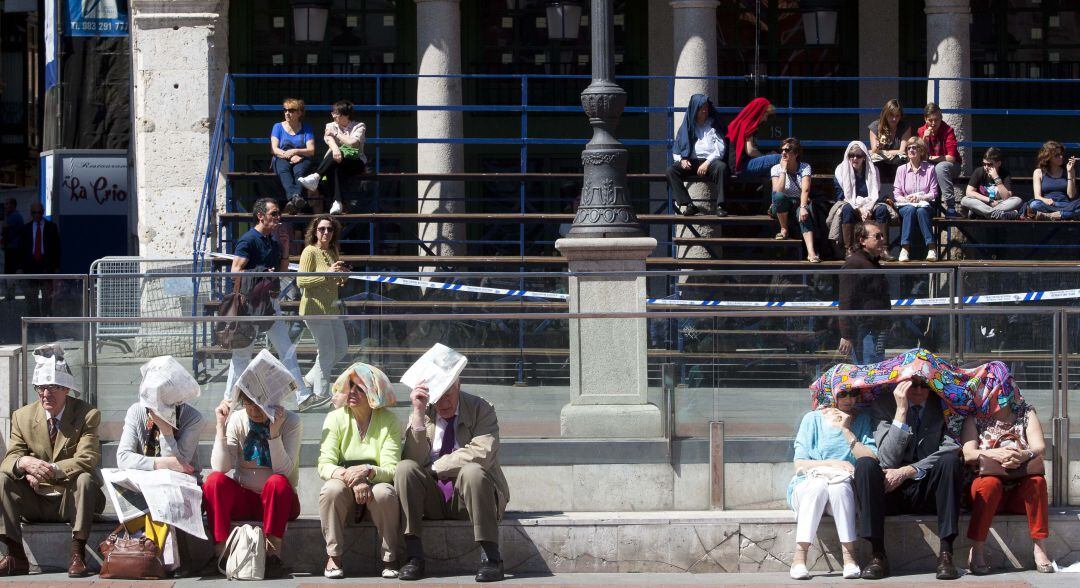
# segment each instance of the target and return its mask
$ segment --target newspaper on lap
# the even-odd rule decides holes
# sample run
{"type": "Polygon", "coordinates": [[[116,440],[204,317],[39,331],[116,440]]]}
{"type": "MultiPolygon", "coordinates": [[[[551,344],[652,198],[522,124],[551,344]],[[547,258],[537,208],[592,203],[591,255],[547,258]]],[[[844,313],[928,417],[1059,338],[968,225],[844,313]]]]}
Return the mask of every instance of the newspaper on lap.
{"type": "Polygon", "coordinates": [[[401,378],[400,382],[414,389],[419,383],[426,383],[428,390],[428,404],[435,404],[459,376],[467,364],[467,357],[440,343],[436,344],[426,352],[411,366],[401,378]]]}
{"type": "Polygon", "coordinates": [[[112,468],[101,469],[105,490],[121,523],[148,514],[157,522],[168,524],[201,539],[206,539],[201,513],[202,491],[193,476],[166,469],[149,471],[139,470],[123,470],[112,468]]]}

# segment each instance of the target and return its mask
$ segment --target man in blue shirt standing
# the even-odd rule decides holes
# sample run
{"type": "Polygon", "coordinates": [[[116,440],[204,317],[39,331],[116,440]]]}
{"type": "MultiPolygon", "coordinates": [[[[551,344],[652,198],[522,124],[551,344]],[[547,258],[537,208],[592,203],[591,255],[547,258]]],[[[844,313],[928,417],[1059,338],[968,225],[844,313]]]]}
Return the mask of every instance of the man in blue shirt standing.
{"type": "MultiPolygon", "coordinates": [[[[287,270],[289,260],[282,255],[281,247],[275,235],[281,219],[281,211],[273,198],[263,198],[256,201],[253,208],[257,224],[237,240],[230,272],[236,274],[246,271],[270,272],[287,270]]],[[[288,326],[284,322],[276,321],[267,331],[267,337],[280,359],[298,383],[297,400],[300,412],[314,407],[310,390],[305,383],[297,361],[295,346],[289,336],[288,326]]],[[[224,396],[228,398],[236,380],[250,362],[254,352],[254,344],[245,348],[233,349],[224,396]]],[[[236,275],[233,279],[233,291],[242,291],[243,276],[236,275]]],[[[273,302],[276,314],[281,315],[281,307],[275,298],[273,302]]]]}

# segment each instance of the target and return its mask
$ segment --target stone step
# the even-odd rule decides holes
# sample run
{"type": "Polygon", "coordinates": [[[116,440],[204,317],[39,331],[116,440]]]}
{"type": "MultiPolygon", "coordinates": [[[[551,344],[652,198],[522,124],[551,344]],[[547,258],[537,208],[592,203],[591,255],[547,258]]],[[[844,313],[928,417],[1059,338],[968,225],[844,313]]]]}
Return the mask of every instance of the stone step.
{"type": "MultiPolygon", "coordinates": [[[[500,539],[507,572],[520,574],[618,572],[658,573],[663,572],[733,573],[787,571],[794,547],[795,517],[789,510],[765,511],[700,511],[560,513],[510,513],[500,524],[500,539]]],[[[936,522],[933,516],[889,516],[886,525],[888,552],[894,574],[932,572],[937,551],[936,522]]],[[[423,536],[429,575],[474,572],[480,555],[468,521],[426,521],[423,536]]],[[[1034,566],[1025,516],[997,515],[987,547],[989,562],[1000,571],[1013,570],[1013,559],[1028,570],[1034,566]]],[[[305,516],[289,524],[284,557],[296,572],[320,574],[327,557],[318,519],[305,516]]],[[[35,568],[45,572],[66,570],[70,528],[60,524],[24,525],[24,542],[35,568]]],[[[1051,533],[1046,545],[1051,556],[1064,566],[1080,559],[1080,508],[1050,509],[1051,533]]],[[[347,550],[342,560],[350,577],[373,576],[379,572],[375,528],[364,521],[347,529],[347,550]]],[[[809,556],[813,572],[839,571],[840,548],[831,519],[825,517],[809,556]]],[[[96,546],[116,525],[104,522],[95,524],[89,545],[96,546]]],[[[968,543],[962,532],[955,545],[956,563],[963,566],[968,543]]],[[[192,559],[209,557],[208,544],[199,541],[192,559]]],[[[861,544],[860,561],[867,559],[866,546],[861,544]]],[[[961,518],[961,530],[967,527],[967,516],[961,518]]]]}

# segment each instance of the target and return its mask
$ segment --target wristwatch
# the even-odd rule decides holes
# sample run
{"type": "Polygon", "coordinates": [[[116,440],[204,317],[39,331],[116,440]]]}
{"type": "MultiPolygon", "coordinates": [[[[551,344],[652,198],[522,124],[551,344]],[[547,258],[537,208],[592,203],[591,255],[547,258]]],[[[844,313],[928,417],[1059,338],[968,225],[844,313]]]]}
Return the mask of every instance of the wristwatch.
{"type": "Polygon", "coordinates": [[[1029,461],[1035,458],[1035,454],[1030,450],[1027,450],[1028,458],[1029,461]]]}

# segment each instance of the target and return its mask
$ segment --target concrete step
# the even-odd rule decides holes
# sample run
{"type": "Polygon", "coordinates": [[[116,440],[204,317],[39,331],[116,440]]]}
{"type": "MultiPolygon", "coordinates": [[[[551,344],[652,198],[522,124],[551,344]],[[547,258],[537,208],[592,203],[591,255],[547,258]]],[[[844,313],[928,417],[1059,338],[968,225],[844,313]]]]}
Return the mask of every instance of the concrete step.
{"type": "MultiPolygon", "coordinates": [[[[653,573],[674,572],[715,573],[780,572],[788,570],[794,546],[795,520],[792,511],[703,511],[551,513],[511,513],[502,521],[500,539],[507,572],[519,574],[621,572],[653,573]]],[[[898,516],[887,519],[887,542],[892,569],[895,574],[926,573],[934,569],[937,546],[934,516],[898,516]]],[[[474,572],[479,556],[468,521],[426,521],[423,537],[430,575],[474,572]]],[[[1034,566],[1025,516],[998,515],[987,547],[990,564],[1000,571],[1013,571],[1015,562],[1027,570],[1034,566]]],[[[289,524],[284,557],[297,572],[319,574],[327,558],[318,519],[307,516],[289,524]]],[[[65,524],[24,525],[24,542],[36,568],[46,572],[66,569],[70,530],[65,524]]],[[[1080,509],[1051,509],[1048,552],[1061,566],[1080,560],[1080,509]]],[[[349,576],[371,576],[379,572],[375,528],[368,522],[349,527],[344,563],[349,576]]],[[[840,547],[831,521],[827,516],[819,531],[819,539],[810,550],[811,570],[818,572],[839,571],[840,547]]],[[[110,523],[96,523],[89,545],[96,546],[115,525],[110,523]]],[[[962,533],[955,546],[957,565],[966,564],[967,541],[962,533]]],[[[967,529],[967,516],[961,519],[961,529],[967,529]]],[[[865,544],[859,560],[866,561],[865,544]]]]}

